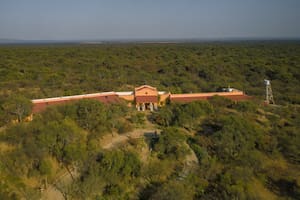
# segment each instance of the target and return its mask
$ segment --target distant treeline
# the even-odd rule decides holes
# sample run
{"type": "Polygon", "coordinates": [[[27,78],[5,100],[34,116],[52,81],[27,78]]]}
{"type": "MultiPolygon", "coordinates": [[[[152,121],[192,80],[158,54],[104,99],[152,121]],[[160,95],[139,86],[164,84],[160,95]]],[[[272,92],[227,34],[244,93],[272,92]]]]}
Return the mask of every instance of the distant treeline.
{"type": "Polygon", "coordinates": [[[253,95],[263,99],[264,91],[263,79],[271,79],[276,103],[288,103],[299,104],[300,80],[300,44],[296,42],[248,42],[201,43],[171,44],[113,44],[91,45],[22,45],[0,46],[0,77],[1,96],[6,96],[11,92],[18,92],[29,98],[37,98],[89,93],[89,92],[131,90],[137,85],[148,84],[157,87],[161,90],[165,90],[173,92],[191,92],[214,91],[221,87],[231,86],[246,91],[249,95],[253,95]]]}

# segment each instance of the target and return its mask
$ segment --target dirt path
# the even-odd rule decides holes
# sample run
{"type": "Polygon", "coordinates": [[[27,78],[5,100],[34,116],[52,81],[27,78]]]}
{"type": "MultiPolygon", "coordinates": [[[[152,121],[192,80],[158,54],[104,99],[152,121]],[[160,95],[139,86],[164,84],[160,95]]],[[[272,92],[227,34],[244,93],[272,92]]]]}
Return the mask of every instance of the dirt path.
{"type": "MultiPolygon", "coordinates": [[[[160,135],[160,130],[156,129],[153,125],[148,125],[147,128],[137,129],[131,132],[125,134],[119,135],[120,134],[109,135],[105,136],[101,141],[101,145],[104,149],[108,149],[115,148],[121,145],[126,143],[129,139],[134,138],[139,138],[147,136],[147,134],[151,135],[156,133],[160,135]]],[[[63,195],[61,189],[66,190],[67,188],[68,187],[63,188],[62,185],[68,185],[72,180],[71,175],[67,172],[66,172],[58,178],[53,184],[49,185],[47,189],[43,191],[41,200],[63,200],[65,199],[63,195]]],[[[72,175],[76,174],[73,169],[72,171],[72,175]]]]}
{"type": "MultiPolygon", "coordinates": [[[[41,200],[63,200],[65,199],[63,195],[64,192],[68,193],[68,186],[73,180],[69,172],[67,171],[66,171],[56,179],[53,183],[48,185],[47,189],[43,191],[41,198],[41,200]]],[[[76,178],[77,177],[79,176],[78,171],[77,173],[76,169],[71,169],[72,176],[76,178]]]]}
{"type": "Polygon", "coordinates": [[[184,165],[183,169],[179,175],[179,179],[181,180],[185,178],[198,167],[199,161],[194,151],[190,148],[188,144],[185,144],[189,147],[190,151],[190,155],[189,153],[185,158],[184,165]]]}
{"type": "Polygon", "coordinates": [[[149,135],[155,134],[155,132],[158,134],[160,134],[160,130],[156,129],[135,129],[135,130],[129,133],[123,134],[122,135],[116,134],[113,136],[109,135],[104,137],[101,141],[101,145],[103,148],[104,149],[109,149],[117,147],[127,142],[129,139],[134,138],[134,139],[143,137],[149,135]]]}
{"type": "Polygon", "coordinates": [[[61,192],[54,187],[55,186],[49,185],[47,189],[44,191],[43,191],[42,195],[41,200],[64,200],[64,198],[61,192]]]}
{"type": "Polygon", "coordinates": [[[1,128],[0,126],[0,132],[4,131],[6,128],[6,126],[2,126],[1,128]]]}

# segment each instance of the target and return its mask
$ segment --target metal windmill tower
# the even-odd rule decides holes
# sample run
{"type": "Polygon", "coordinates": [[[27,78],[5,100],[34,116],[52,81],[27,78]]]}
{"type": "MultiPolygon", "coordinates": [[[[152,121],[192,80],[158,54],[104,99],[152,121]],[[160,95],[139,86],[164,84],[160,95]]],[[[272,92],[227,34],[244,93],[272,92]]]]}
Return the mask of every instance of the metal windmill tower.
{"type": "Polygon", "coordinates": [[[265,102],[268,104],[275,104],[275,102],[273,96],[271,85],[271,84],[270,80],[266,80],[265,78],[264,82],[266,86],[266,98],[265,102]]]}

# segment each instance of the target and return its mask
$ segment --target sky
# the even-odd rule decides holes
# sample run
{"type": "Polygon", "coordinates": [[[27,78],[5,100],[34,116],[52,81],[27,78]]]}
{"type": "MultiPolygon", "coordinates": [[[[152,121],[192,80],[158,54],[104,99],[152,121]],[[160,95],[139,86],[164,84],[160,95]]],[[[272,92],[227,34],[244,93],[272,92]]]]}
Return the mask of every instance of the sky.
{"type": "Polygon", "coordinates": [[[215,39],[238,38],[300,38],[300,0],[0,0],[0,38],[5,39],[44,40],[100,40],[123,39],[215,39]]]}

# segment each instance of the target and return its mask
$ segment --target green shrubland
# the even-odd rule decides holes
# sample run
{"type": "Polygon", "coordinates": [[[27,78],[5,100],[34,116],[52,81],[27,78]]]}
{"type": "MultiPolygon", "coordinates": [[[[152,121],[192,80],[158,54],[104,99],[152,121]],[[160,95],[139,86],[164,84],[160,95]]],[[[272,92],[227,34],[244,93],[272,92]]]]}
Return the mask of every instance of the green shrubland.
{"type": "Polygon", "coordinates": [[[132,45],[8,46],[0,46],[0,199],[38,199],[43,195],[39,188],[46,188],[45,183],[57,187],[66,199],[246,199],[297,199],[300,195],[300,157],[299,56],[299,43],[282,43],[208,43],[204,44],[132,45]],[[49,107],[44,112],[34,115],[33,120],[29,122],[25,120],[32,106],[29,99],[114,90],[118,91],[131,90],[140,84],[148,84],[163,90],[174,92],[187,92],[214,91],[221,87],[228,85],[244,90],[255,98],[250,101],[236,102],[217,96],[209,100],[182,104],[170,103],[154,112],[141,113],[128,106],[126,101],[108,105],[94,100],[82,100],[67,104],[49,107]],[[126,134],[143,129],[150,129],[154,131],[140,138],[130,138],[125,144],[109,148],[103,148],[102,143],[117,136],[126,137],[126,134]],[[264,92],[263,78],[271,79],[277,106],[266,106],[262,104],[264,92]],[[57,183],[57,179],[64,173],[70,174],[70,181],[57,183]]]}

